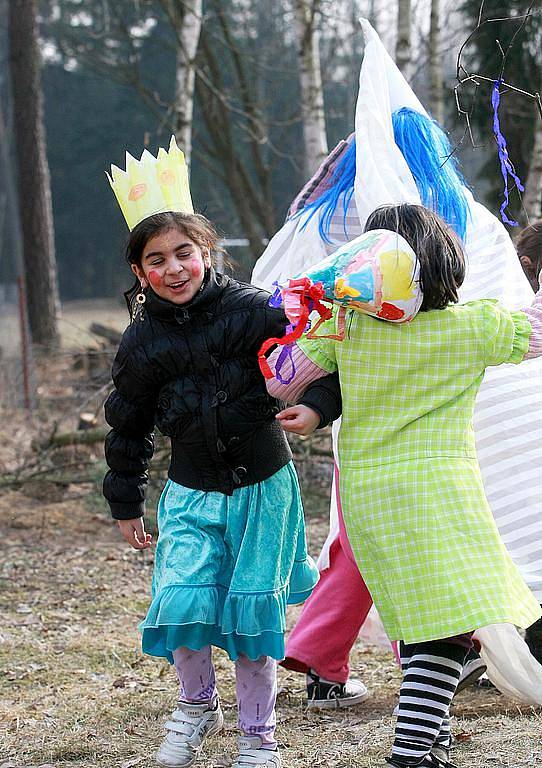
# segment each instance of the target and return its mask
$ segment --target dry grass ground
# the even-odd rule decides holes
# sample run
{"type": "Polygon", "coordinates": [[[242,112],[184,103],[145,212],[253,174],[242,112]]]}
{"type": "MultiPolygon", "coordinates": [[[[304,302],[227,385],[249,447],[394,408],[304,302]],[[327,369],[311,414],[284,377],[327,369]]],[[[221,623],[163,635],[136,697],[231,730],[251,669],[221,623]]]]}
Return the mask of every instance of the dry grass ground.
{"type": "MultiPolygon", "coordinates": [[[[68,767],[73,768],[124,768],[153,766],[152,754],[161,738],[161,722],[176,700],[175,678],[167,663],[141,655],[137,627],[149,602],[152,556],[130,550],[120,539],[107,514],[96,485],[62,487],[35,479],[18,490],[4,490],[0,496],[0,540],[3,544],[0,565],[0,768],[68,767]]],[[[372,695],[361,707],[348,711],[307,712],[303,700],[303,677],[279,670],[278,733],[285,768],[375,768],[382,765],[392,739],[393,717],[400,677],[391,653],[357,643],[351,657],[353,674],[364,679],[372,695]]],[[[453,762],[466,768],[506,766],[513,768],[542,765],[542,719],[540,711],[518,706],[495,693],[471,688],[458,696],[454,706],[455,729],[460,738],[453,762]]],[[[30,454],[31,438],[48,434],[54,421],[60,429],[75,429],[78,406],[100,410],[100,404],[89,400],[89,392],[103,384],[99,368],[93,377],[64,353],[55,361],[41,360],[38,370],[38,409],[31,419],[21,412],[0,412],[0,480],[30,454]]],[[[236,717],[233,666],[223,653],[215,655],[226,718],[225,732],[210,739],[201,768],[226,767],[234,754],[236,717]]],[[[316,554],[327,532],[323,491],[329,484],[329,460],[316,457],[298,463],[305,490],[316,485],[316,494],[306,494],[310,548],[316,554]]],[[[102,474],[99,448],[69,449],[49,462],[94,462],[96,478],[102,474]]],[[[90,314],[73,315],[73,329],[88,325],[90,314]]],[[[289,611],[290,627],[300,611],[296,608],[289,611]]],[[[308,445],[297,445],[297,455],[302,459],[308,445]]],[[[95,317],[104,323],[102,308],[95,317]]]]}
{"type": "MultiPolygon", "coordinates": [[[[120,540],[106,515],[83,498],[52,502],[12,492],[0,499],[3,551],[0,574],[2,593],[0,636],[0,767],[56,766],[125,768],[152,765],[152,753],[160,740],[161,722],[175,700],[175,679],[167,663],[140,655],[136,626],[147,606],[152,565],[151,556],[129,550],[120,540]]],[[[363,678],[372,692],[369,701],[350,711],[306,712],[303,701],[303,679],[298,675],[280,670],[279,723],[278,735],[286,768],[305,767],[367,768],[382,765],[393,733],[392,709],[396,703],[399,675],[390,653],[356,644],[352,659],[353,673],[363,678]]],[[[472,689],[460,695],[455,703],[456,729],[460,739],[454,760],[461,766],[534,766],[542,764],[541,713],[518,707],[492,692],[472,689]]],[[[233,666],[222,652],[215,653],[227,725],[224,734],[211,738],[201,767],[226,766],[235,751],[235,706],[233,666]]],[[[326,519],[316,518],[309,525],[312,549],[316,551],[326,531],[326,519]]],[[[292,623],[298,610],[290,611],[292,623]]]]}

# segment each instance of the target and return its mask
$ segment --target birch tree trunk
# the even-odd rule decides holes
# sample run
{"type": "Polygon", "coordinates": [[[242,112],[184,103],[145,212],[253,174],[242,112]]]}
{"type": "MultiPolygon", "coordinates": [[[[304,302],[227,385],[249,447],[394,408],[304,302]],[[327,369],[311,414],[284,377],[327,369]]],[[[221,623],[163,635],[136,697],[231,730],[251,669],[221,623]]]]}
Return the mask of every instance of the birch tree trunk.
{"type": "Polygon", "coordinates": [[[46,139],[43,118],[43,105],[37,23],[37,0],[9,0],[9,19],[10,65],[13,105],[13,117],[18,173],[19,204],[23,239],[23,252],[24,274],[31,334],[34,343],[52,346],[57,344],[59,340],[57,322],[60,307],[58,294],[51,194],[49,170],[46,153],[46,139]]]}
{"type": "Polygon", "coordinates": [[[398,0],[397,33],[396,53],[395,57],[397,65],[406,79],[410,80],[411,68],[411,0],[398,0]]]}
{"type": "Polygon", "coordinates": [[[428,43],[429,49],[430,100],[430,111],[433,117],[438,123],[442,125],[444,114],[442,62],[441,49],[440,12],[440,0],[431,0],[431,6],[429,39],[428,43]]]}
{"type": "Polygon", "coordinates": [[[323,92],[320,63],[319,44],[320,35],[318,25],[320,15],[319,0],[295,0],[294,4],[300,73],[301,110],[303,127],[304,147],[304,155],[303,159],[304,173],[307,178],[312,174],[328,153],[325,120],[323,92]]]}
{"type": "Polygon", "coordinates": [[[162,0],[161,4],[166,11],[175,30],[177,41],[174,104],[174,118],[175,134],[178,145],[183,150],[187,165],[190,166],[192,143],[192,131],[194,104],[195,74],[195,59],[198,48],[202,24],[202,0],[187,0],[181,3],[176,0],[162,0]]]}
{"type": "Polygon", "coordinates": [[[525,192],[523,198],[523,204],[525,211],[525,215],[529,220],[533,221],[542,217],[542,118],[537,112],[535,130],[535,138],[529,166],[529,170],[525,186],[525,192]]]}

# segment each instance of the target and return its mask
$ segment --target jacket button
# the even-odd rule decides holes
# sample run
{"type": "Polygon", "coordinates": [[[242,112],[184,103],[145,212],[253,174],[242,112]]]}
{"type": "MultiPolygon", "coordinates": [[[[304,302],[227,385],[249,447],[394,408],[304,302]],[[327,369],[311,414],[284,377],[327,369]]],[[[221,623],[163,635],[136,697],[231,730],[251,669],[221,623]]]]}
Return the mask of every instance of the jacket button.
{"type": "Polygon", "coordinates": [[[188,321],[189,319],[189,314],[187,310],[185,309],[176,309],[174,315],[175,319],[177,323],[181,325],[188,321]]]}
{"type": "Polygon", "coordinates": [[[219,403],[223,403],[227,401],[228,396],[226,392],[222,390],[221,390],[216,393],[216,398],[219,403]]]}
{"type": "Polygon", "coordinates": [[[235,472],[238,476],[241,480],[242,479],[247,476],[247,471],[246,467],[242,466],[238,466],[240,467],[236,467],[235,472]]]}

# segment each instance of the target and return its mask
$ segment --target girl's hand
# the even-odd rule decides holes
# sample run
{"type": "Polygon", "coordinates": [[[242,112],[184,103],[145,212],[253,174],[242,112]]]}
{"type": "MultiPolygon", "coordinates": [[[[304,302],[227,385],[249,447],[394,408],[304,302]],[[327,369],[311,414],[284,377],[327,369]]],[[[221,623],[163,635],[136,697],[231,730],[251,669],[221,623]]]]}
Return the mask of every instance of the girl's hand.
{"type": "Polygon", "coordinates": [[[141,550],[151,548],[152,538],[151,534],[145,532],[143,517],[130,520],[118,520],[117,523],[120,531],[123,537],[134,549],[141,550]]]}
{"type": "Polygon", "coordinates": [[[320,423],[320,417],[318,413],[311,408],[300,404],[289,407],[278,413],[276,417],[285,431],[301,435],[308,435],[313,433],[320,423]]]}

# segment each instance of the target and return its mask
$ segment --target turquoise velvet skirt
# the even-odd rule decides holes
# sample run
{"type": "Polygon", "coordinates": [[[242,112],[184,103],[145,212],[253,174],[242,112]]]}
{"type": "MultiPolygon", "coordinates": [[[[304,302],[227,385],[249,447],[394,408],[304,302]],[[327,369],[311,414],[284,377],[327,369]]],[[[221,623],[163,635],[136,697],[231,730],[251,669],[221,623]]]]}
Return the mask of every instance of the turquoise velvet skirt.
{"type": "Polygon", "coordinates": [[[254,660],[262,656],[270,656],[278,660],[284,658],[284,641],[286,604],[303,602],[311,593],[319,578],[316,566],[307,553],[303,510],[296,472],[291,462],[265,481],[235,490],[232,497],[221,493],[192,490],[168,480],[161,497],[158,510],[159,539],[156,549],[151,606],[141,626],[143,652],[172,660],[172,651],[182,646],[197,650],[209,644],[224,649],[234,661],[241,653],[254,660]]]}

